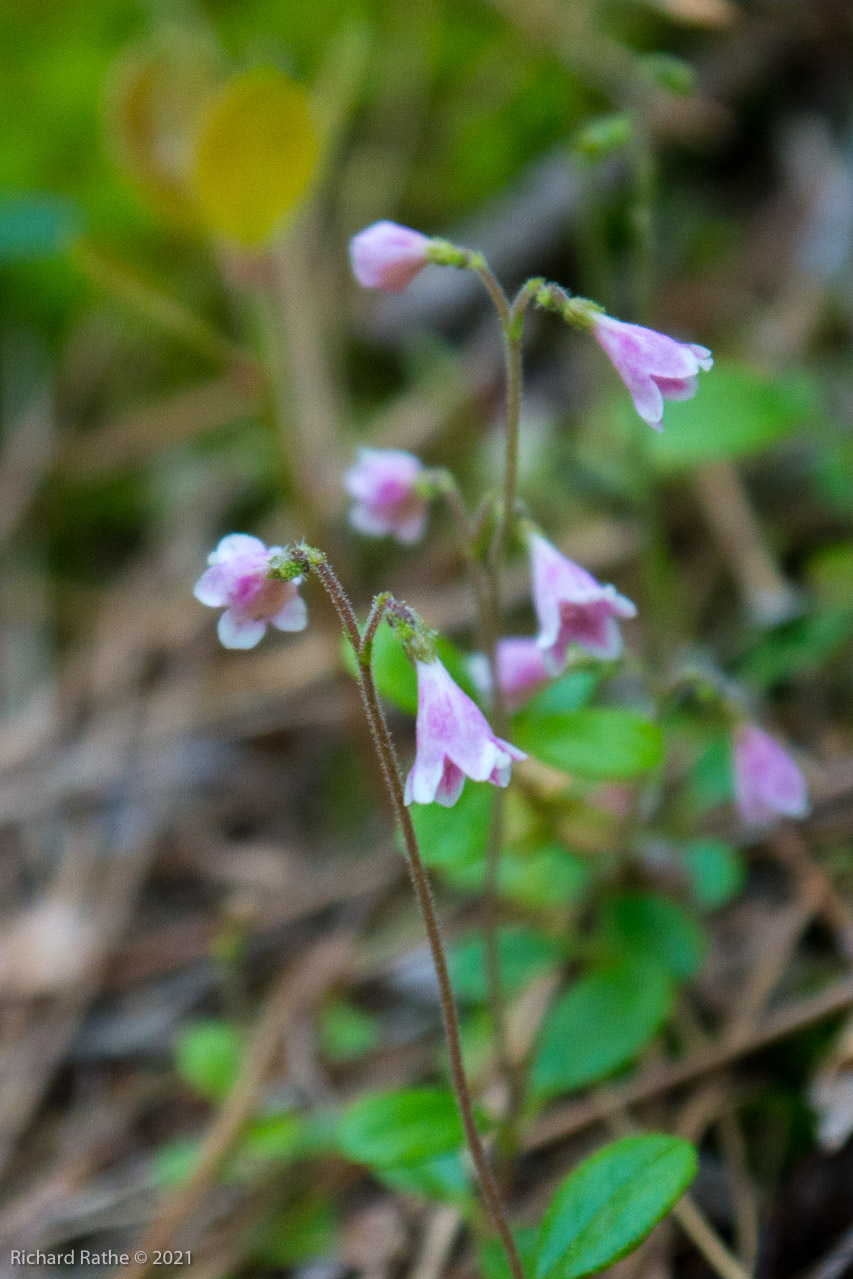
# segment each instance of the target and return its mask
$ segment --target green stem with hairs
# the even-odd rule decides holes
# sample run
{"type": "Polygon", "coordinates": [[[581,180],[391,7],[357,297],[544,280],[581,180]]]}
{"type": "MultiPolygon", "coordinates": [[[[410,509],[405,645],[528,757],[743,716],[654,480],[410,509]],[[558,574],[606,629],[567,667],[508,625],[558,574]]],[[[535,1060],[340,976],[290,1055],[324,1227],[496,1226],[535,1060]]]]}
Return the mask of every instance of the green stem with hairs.
{"type": "Polygon", "coordinates": [[[370,659],[373,637],[382,618],[394,605],[390,595],[378,596],[374,602],[367,628],[362,638],[354,610],[336,574],[321,553],[304,548],[291,548],[289,557],[307,571],[313,570],[324,588],[358,657],[358,682],[368,723],[394,815],[402,833],[410,876],[423,917],[438,982],[442,1016],[448,1049],[452,1082],[467,1142],[489,1217],[505,1251],[512,1279],[525,1279],[524,1271],[495,1179],[477,1128],[472,1097],[464,1067],[459,1022],[443,941],[427,872],[422,859],[411,815],[405,801],[404,786],[394,744],[376,688],[370,659]]]}

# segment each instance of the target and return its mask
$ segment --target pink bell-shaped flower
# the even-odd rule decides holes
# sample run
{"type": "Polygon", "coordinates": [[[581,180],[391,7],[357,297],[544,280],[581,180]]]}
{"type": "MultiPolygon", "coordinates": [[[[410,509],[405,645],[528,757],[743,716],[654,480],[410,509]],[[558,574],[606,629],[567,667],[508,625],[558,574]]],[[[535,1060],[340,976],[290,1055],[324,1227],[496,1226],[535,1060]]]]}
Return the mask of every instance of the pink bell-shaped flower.
{"type": "Polygon", "coordinates": [[[806,782],[801,770],[789,753],[771,736],[755,725],[746,723],[736,730],[733,747],[734,783],[736,804],[744,820],[750,824],[766,824],[782,816],[801,817],[808,813],[808,799],[806,782]]]}
{"type": "MultiPolygon", "coordinates": [[[[504,637],[497,642],[495,654],[498,681],[508,711],[516,711],[553,677],[554,672],[547,663],[541,647],[533,637],[504,637]]],[[[483,654],[476,654],[468,660],[469,671],[479,690],[488,698],[493,693],[491,670],[488,658],[483,654]]]]}
{"type": "Polygon", "coordinates": [[[529,539],[532,579],[532,596],[540,628],[537,642],[552,673],[560,671],[566,662],[569,645],[575,643],[595,657],[614,660],[622,652],[622,640],[618,619],[635,617],[637,607],[611,585],[602,585],[587,571],[570,560],[540,534],[531,532],[529,539]]]}
{"type": "Polygon", "coordinates": [[[713,364],[712,352],[697,344],[683,343],[646,327],[622,322],[604,314],[591,316],[594,336],[611,361],[631,394],[637,412],[653,429],[662,430],[662,420],[665,400],[687,400],[696,393],[699,370],[709,370],[713,364]]]}
{"type": "Polygon", "coordinates": [[[350,244],[350,257],[353,274],[357,282],[364,287],[393,293],[402,292],[428,263],[427,249],[431,241],[421,233],[390,221],[379,221],[367,227],[352,238],[350,244]]]}
{"type": "Polygon", "coordinates": [[[220,617],[217,630],[221,643],[229,649],[249,649],[257,645],[269,625],[283,631],[300,632],[307,624],[306,607],[298,592],[299,578],[288,581],[271,579],[268,574],[272,557],[281,552],[279,547],[267,548],[258,538],[243,534],[230,534],[223,538],[208,558],[208,567],[196,583],[193,594],[204,605],[225,610],[220,617]]]}
{"type": "Polygon", "coordinates": [[[505,787],[509,784],[512,762],[527,758],[524,753],[494,735],[485,717],[473,701],[454,681],[439,659],[429,661],[417,660],[418,707],[416,725],[416,758],[406,781],[405,802],[424,804],[436,802],[448,808],[457,802],[466,778],[505,787]]]}
{"type": "Polygon", "coordinates": [[[350,525],[359,532],[375,537],[390,535],[405,544],[412,544],[422,537],[427,517],[428,499],[419,489],[417,483],[426,469],[417,457],[404,451],[363,447],[359,450],[356,463],[344,476],[345,487],[354,501],[348,516],[350,525]]]}

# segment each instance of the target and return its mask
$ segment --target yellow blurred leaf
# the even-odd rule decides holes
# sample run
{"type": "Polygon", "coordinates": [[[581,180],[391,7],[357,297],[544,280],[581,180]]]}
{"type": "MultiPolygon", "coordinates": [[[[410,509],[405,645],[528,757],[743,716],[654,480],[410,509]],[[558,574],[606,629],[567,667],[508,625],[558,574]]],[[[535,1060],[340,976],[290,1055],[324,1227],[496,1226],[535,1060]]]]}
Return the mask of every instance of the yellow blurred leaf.
{"type": "Polygon", "coordinates": [[[267,242],[304,197],[317,165],[319,146],[306,92],[302,87],[274,68],[261,68],[230,78],[208,106],[200,127],[193,176],[196,199],[209,229],[249,247],[267,242]]]}
{"type": "Polygon", "coordinates": [[[213,44],[187,31],[171,30],[168,34],[128,48],[115,67],[107,105],[108,136],[118,160],[148,200],[164,215],[185,225],[199,222],[195,200],[187,190],[187,172],[192,161],[200,109],[214,90],[221,74],[221,58],[213,44]]]}

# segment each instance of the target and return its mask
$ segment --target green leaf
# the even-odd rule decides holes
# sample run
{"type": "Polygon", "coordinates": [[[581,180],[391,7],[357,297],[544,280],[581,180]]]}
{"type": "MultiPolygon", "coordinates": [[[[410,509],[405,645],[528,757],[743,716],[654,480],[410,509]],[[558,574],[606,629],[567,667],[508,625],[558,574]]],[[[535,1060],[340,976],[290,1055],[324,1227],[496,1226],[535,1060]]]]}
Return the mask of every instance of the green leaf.
{"type": "Polygon", "coordinates": [[[494,792],[490,786],[468,783],[457,802],[451,809],[436,804],[426,805],[413,805],[410,810],[424,861],[428,867],[453,872],[466,870],[482,862],[486,853],[494,792]]]}
{"type": "Polygon", "coordinates": [[[683,471],[704,463],[745,457],[756,453],[800,427],[819,413],[819,397],[814,381],[801,373],[770,377],[744,366],[718,362],[711,372],[699,375],[699,390],[692,400],[667,404],[663,431],[647,441],[650,454],[657,468],[667,473],[683,471]]]}
{"type": "Polygon", "coordinates": [[[579,710],[588,705],[604,678],[600,663],[595,667],[580,667],[567,673],[547,686],[533,697],[525,706],[522,714],[525,719],[579,710]]]}
{"type": "Polygon", "coordinates": [[[347,1109],[340,1123],[339,1138],[343,1151],[354,1161],[386,1168],[420,1163],[459,1149],[464,1144],[464,1134],[455,1099],[450,1091],[438,1089],[421,1088],[361,1097],[347,1109]]]}
{"type": "Polygon", "coordinates": [[[42,196],[38,197],[7,197],[0,200],[0,265],[19,262],[27,262],[55,256],[65,251],[73,235],[79,228],[80,217],[73,205],[56,197],[42,196]]]}
{"type": "Polygon", "coordinates": [[[401,1193],[422,1195],[428,1199],[463,1205],[471,1199],[473,1189],[470,1177],[458,1150],[423,1162],[379,1169],[378,1174],[382,1181],[401,1193]]]}
{"type": "Polygon", "coordinates": [[[720,731],[709,734],[690,771],[687,786],[687,796],[692,808],[701,813],[732,799],[734,782],[731,755],[731,733],[720,731]]]}
{"type": "Polygon", "coordinates": [[[581,1163],[563,1182],[546,1213],[541,1229],[535,1279],[579,1279],[611,1265],[634,1249],[678,1200],[697,1172],[697,1159],[693,1147],[682,1139],[662,1134],[650,1134],[617,1140],[581,1163]]]}
{"type": "Polygon", "coordinates": [[[603,1078],[630,1062],[655,1035],[670,1012],[674,990],[671,976],[659,966],[637,958],[633,960],[610,963],[580,980],[556,1001],[545,1021],[532,1071],[532,1088],[542,1101],[603,1078]]]}
{"type": "Polygon", "coordinates": [[[240,1034],[234,1026],[226,1022],[213,1019],[199,1022],[186,1028],[180,1033],[176,1046],[176,1069],[183,1080],[204,1097],[212,1101],[220,1101],[227,1095],[237,1078],[241,1067],[243,1048],[240,1034]]]}
{"type": "Polygon", "coordinates": [[[340,1061],[352,1060],[372,1050],[378,1045],[380,1037],[380,1022],[376,1016],[366,1012],[350,1001],[335,999],[325,1005],[321,1013],[319,1032],[321,1052],[331,1060],[340,1061]]]}
{"type": "Polygon", "coordinates": [[[170,1141],[157,1151],[154,1162],[154,1179],[159,1186],[168,1189],[179,1187],[189,1181],[200,1160],[203,1139],[199,1137],[179,1137],[170,1141]]]}
{"type": "MultiPolygon", "coordinates": [[[[514,993],[549,968],[559,964],[562,957],[559,946],[551,939],[521,926],[501,928],[498,937],[499,962],[503,987],[507,993],[514,993]]],[[[484,939],[480,933],[453,944],[449,957],[449,964],[454,990],[460,1000],[471,1003],[485,1002],[488,998],[488,988],[484,939]]]]}
{"type": "Polygon", "coordinates": [[[552,767],[587,778],[621,780],[633,778],[658,766],[663,756],[663,736],[659,725],[628,709],[616,708],[589,708],[541,715],[527,711],[516,717],[513,727],[513,743],[552,767]]]}
{"type": "Polygon", "coordinates": [[[336,1222],[333,1204],[318,1193],[308,1193],[305,1197],[275,1215],[261,1230],[252,1250],[252,1259],[269,1268],[288,1268],[320,1256],[329,1255],[334,1251],[336,1228],[336,1222]]]}
{"type": "Polygon", "coordinates": [[[827,605],[803,617],[797,618],[777,628],[761,639],[739,663],[738,672],[741,678],[766,690],[793,676],[816,673],[838,652],[848,645],[853,627],[853,609],[848,600],[844,605],[834,604],[827,605]]]}
{"type": "Polygon", "coordinates": [[[706,938],[698,923],[679,905],[668,898],[649,893],[630,893],[613,898],[604,904],[601,916],[601,928],[605,942],[612,950],[628,959],[633,956],[641,956],[659,965],[677,979],[688,979],[696,975],[701,968],[706,948],[706,938]]]}
{"type": "Polygon", "coordinates": [[[205,107],[191,177],[194,194],[209,229],[247,246],[259,246],[269,241],[306,195],[318,161],[319,145],[307,94],[303,87],[273,67],[260,67],[231,77],[205,107]]]}
{"type": "Polygon", "coordinates": [[[805,571],[809,584],[815,595],[824,605],[836,605],[849,606],[853,593],[853,541],[843,541],[824,546],[809,556],[805,571]]]}
{"type": "MultiPolygon", "coordinates": [[[[586,860],[554,842],[530,848],[507,847],[502,851],[499,867],[498,891],[501,898],[532,909],[549,910],[559,909],[581,897],[590,882],[590,872],[586,860]]],[[[472,893],[482,891],[487,871],[483,853],[470,861],[443,862],[437,867],[455,888],[472,893]]],[[[492,795],[486,795],[487,804],[491,805],[492,795]]]]}
{"type": "Polygon", "coordinates": [[[265,1116],[252,1121],[239,1148],[239,1154],[253,1160],[289,1164],[300,1158],[305,1151],[308,1122],[303,1114],[292,1112],[278,1115],[265,1116]]]}
{"type": "Polygon", "coordinates": [[[502,851],[499,868],[499,893],[502,897],[532,909],[559,909],[579,899],[590,883],[590,869],[585,859],[564,849],[559,843],[550,843],[528,848],[509,848],[502,851]]]}
{"type": "Polygon", "coordinates": [[[682,855],[694,898],[698,905],[709,910],[721,907],[731,900],[742,890],[746,877],[746,872],[742,857],[734,848],[722,841],[708,838],[694,840],[683,846],[682,855]]]}
{"type": "MultiPolygon", "coordinates": [[[[484,1279],[512,1279],[505,1253],[500,1241],[494,1238],[490,1238],[481,1242],[477,1250],[477,1260],[484,1279]]],[[[531,1276],[534,1272],[538,1248],[539,1232],[538,1227],[523,1227],[512,1232],[526,1276],[531,1276]]]]}

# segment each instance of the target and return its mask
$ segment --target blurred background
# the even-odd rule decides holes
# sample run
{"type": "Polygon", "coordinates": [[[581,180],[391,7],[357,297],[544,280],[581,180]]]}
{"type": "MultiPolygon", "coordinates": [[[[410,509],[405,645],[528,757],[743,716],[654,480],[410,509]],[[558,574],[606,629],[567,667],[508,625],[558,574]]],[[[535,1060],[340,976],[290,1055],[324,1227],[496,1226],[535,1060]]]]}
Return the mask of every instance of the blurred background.
{"type": "MultiPolygon", "coordinates": [[[[631,662],[611,677],[604,698],[652,708],[653,686],[689,664],[736,681],[753,712],[794,746],[811,782],[812,817],[758,841],[738,828],[720,729],[689,704],[667,728],[666,767],[528,764],[511,799],[502,916],[516,1033],[535,1057],[552,994],[613,950],[655,953],[673,980],[656,1004],[643,983],[610,1024],[594,1011],[578,1036],[606,1043],[599,1063],[555,1083],[532,1109],[511,1203],[515,1219],[535,1223],[557,1178],[608,1135],[597,1099],[607,1080],[639,1123],[689,1136],[702,1152],[693,1198],[727,1250],[723,1259],[670,1222],[620,1266],[626,1279],[664,1275],[835,1279],[853,1255],[853,1031],[853,915],[853,432],[853,15],[846,0],[178,0],[25,0],[0,8],[0,963],[0,1270],[16,1274],[11,1249],[65,1251],[126,1250],[174,1212],[160,1246],[193,1248],[193,1275],[501,1275],[463,1232],[465,1184],[342,1154],[334,1116],[368,1089],[407,1087],[444,1073],[434,980],[333,620],[309,588],[310,629],[238,655],[217,648],[214,618],[190,596],[209,549],[229,530],[324,545],[361,611],[381,587],[400,593],[465,652],[474,646],[472,605],[447,520],[436,511],[427,543],[413,551],[349,534],[342,478],[359,442],[407,449],[455,470],[472,502],[499,475],[503,386],[499,336],[486,298],[467,274],[429,269],[398,298],[361,293],[348,277],[348,237],[382,217],[483,250],[507,289],[542,274],[602,303],[609,312],[712,347],[718,362],[693,402],[667,406],[665,434],[653,438],[595,346],[541,313],[528,323],[521,490],[538,519],[567,552],[641,604],[628,647],[651,664],[646,683],[631,662]],[[629,946],[614,901],[662,890],[670,913],[645,915],[629,946]]],[[[457,810],[418,816],[453,951],[471,1071],[486,1094],[491,1072],[477,927],[489,797],[469,784],[457,810]]],[[[413,751],[411,676],[386,652],[381,676],[405,763],[413,751]]],[[[525,567],[507,575],[515,632],[532,632],[525,567]]]]}

